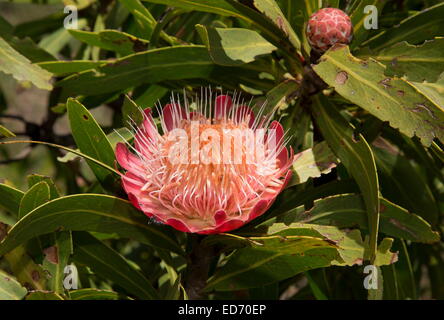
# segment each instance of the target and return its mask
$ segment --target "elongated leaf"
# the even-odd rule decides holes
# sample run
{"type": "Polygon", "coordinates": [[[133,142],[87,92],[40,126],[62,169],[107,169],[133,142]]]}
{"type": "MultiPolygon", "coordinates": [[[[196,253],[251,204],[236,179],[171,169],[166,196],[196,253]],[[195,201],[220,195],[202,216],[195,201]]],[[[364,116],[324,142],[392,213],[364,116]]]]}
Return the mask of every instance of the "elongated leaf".
{"type": "Polygon", "coordinates": [[[1,136],[6,137],[15,137],[15,134],[9,130],[5,127],[1,125],[0,126],[0,138],[1,136]]]}
{"type": "Polygon", "coordinates": [[[53,232],[48,237],[52,245],[44,249],[45,258],[43,262],[43,267],[50,276],[48,280],[48,287],[57,294],[64,294],[64,288],[63,281],[65,277],[64,269],[68,264],[69,258],[72,253],[73,249],[71,233],[70,231],[53,232]]]}
{"type": "MultiPolygon", "coordinates": [[[[368,224],[365,206],[361,196],[357,195],[338,195],[316,200],[313,207],[309,210],[305,210],[304,206],[300,206],[287,212],[281,214],[266,223],[270,224],[274,221],[288,224],[294,222],[325,225],[329,226],[333,225],[339,228],[347,228],[358,227],[361,229],[368,229],[368,224]]],[[[417,242],[430,243],[437,242],[440,238],[438,233],[432,230],[431,225],[419,216],[381,197],[380,202],[380,232],[389,236],[417,242]]]]}
{"type": "Polygon", "coordinates": [[[124,104],[123,102],[122,111],[123,125],[128,128],[132,129],[133,122],[138,126],[142,123],[143,119],[143,114],[137,104],[127,95],[125,95],[124,104]]]}
{"type": "Polygon", "coordinates": [[[70,291],[70,296],[71,300],[118,300],[120,295],[116,292],[107,290],[102,290],[91,288],[84,288],[86,289],[82,289],[74,290],[70,291]]]}
{"type": "Polygon", "coordinates": [[[35,63],[38,65],[39,62],[46,61],[52,61],[57,59],[45,50],[37,45],[33,40],[28,37],[23,39],[20,39],[16,37],[10,36],[12,37],[4,37],[5,40],[18,52],[27,58],[33,63],[35,63]]]}
{"type": "Polygon", "coordinates": [[[127,201],[112,196],[93,194],[82,194],[63,197],[51,201],[39,207],[32,211],[13,226],[5,239],[0,244],[0,255],[4,254],[20,244],[36,236],[52,232],[61,228],[76,231],[91,231],[107,233],[115,233],[123,237],[132,238],[141,242],[170,250],[179,253],[183,253],[170,232],[159,225],[148,225],[148,220],[127,201]]]}
{"type": "Polygon", "coordinates": [[[242,17],[238,11],[230,4],[224,0],[141,0],[144,1],[154,3],[167,5],[173,7],[177,7],[187,9],[219,14],[225,16],[233,16],[242,17]]]}
{"type": "Polygon", "coordinates": [[[46,291],[32,291],[26,296],[26,300],[64,300],[63,297],[58,294],[54,292],[46,291]]]}
{"type": "Polygon", "coordinates": [[[299,85],[296,81],[292,80],[285,80],[276,86],[271,90],[267,92],[266,97],[266,104],[264,113],[271,112],[278,109],[284,110],[288,107],[288,103],[287,98],[292,94],[298,90],[299,85]]]}
{"type": "Polygon", "coordinates": [[[265,38],[277,46],[280,42],[281,48],[291,54],[289,47],[296,49],[300,49],[300,42],[296,35],[274,0],[249,0],[251,7],[234,0],[144,0],[150,2],[168,5],[174,7],[178,7],[190,10],[195,10],[219,14],[223,16],[233,16],[253,25],[263,33],[265,38]]]}
{"type": "Polygon", "coordinates": [[[317,144],[313,147],[295,155],[295,160],[293,163],[293,175],[292,180],[289,184],[289,186],[305,182],[310,178],[319,177],[323,174],[327,174],[334,168],[338,162],[337,158],[333,152],[331,151],[326,142],[322,142],[317,144]]]}
{"type": "Polygon", "coordinates": [[[74,250],[74,260],[78,263],[89,266],[95,273],[104,279],[109,280],[125,289],[130,293],[142,299],[155,299],[159,297],[149,281],[117,252],[105,245],[100,241],[91,235],[85,232],[73,232],[74,250]]]}
{"type": "Polygon", "coordinates": [[[32,175],[27,176],[28,185],[30,188],[37,184],[41,182],[45,182],[49,186],[50,194],[50,200],[52,200],[59,197],[61,195],[60,194],[54,182],[50,177],[37,174],[30,174],[32,175]]]}
{"type": "MultiPolygon", "coordinates": [[[[61,28],[47,35],[45,35],[39,43],[40,47],[45,49],[46,51],[55,56],[73,39],[69,32],[66,28],[62,26],[61,28]]],[[[87,19],[78,19],[78,27],[81,29],[87,25],[87,19]]]]}
{"type": "Polygon", "coordinates": [[[413,166],[411,162],[398,151],[383,140],[379,139],[374,141],[374,153],[376,158],[376,162],[381,183],[381,191],[386,198],[421,216],[435,226],[439,215],[439,211],[436,201],[430,188],[422,174],[418,169],[413,166]]]}
{"type": "Polygon", "coordinates": [[[48,279],[47,275],[43,268],[35,262],[29,255],[26,251],[24,244],[14,248],[8,252],[4,255],[4,259],[8,262],[10,268],[17,279],[20,283],[36,290],[45,290],[48,279]]]}
{"type": "Polygon", "coordinates": [[[321,2],[316,0],[301,0],[303,1],[298,1],[300,4],[302,13],[303,13],[305,18],[308,20],[309,17],[314,13],[320,9],[321,9],[321,2]]]}
{"type": "Polygon", "coordinates": [[[373,6],[377,9],[376,15],[376,19],[378,19],[379,15],[387,1],[371,0],[364,0],[362,1],[354,1],[357,5],[351,13],[350,16],[352,22],[353,28],[353,40],[351,45],[353,48],[359,45],[363,41],[367,38],[370,31],[365,28],[365,21],[368,17],[364,10],[368,5],[373,6]]]}
{"type": "MultiPolygon", "coordinates": [[[[417,82],[409,81],[409,84],[415,88],[424,96],[435,105],[436,108],[442,112],[444,112],[444,74],[443,72],[435,83],[421,82],[417,82]]],[[[443,131],[444,127],[440,126],[440,130],[443,131]]],[[[436,115],[432,114],[430,115],[436,117],[436,115]]],[[[433,111],[428,110],[431,112],[433,111]]]]}
{"type": "Polygon", "coordinates": [[[71,76],[58,83],[58,85],[64,87],[69,93],[88,94],[96,95],[98,94],[116,91],[145,83],[154,83],[166,80],[173,80],[199,78],[207,78],[211,73],[214,66],[205,46],[178,46],[151,50],[128,56],[109,63],[96,69],[79,73],[71,76]]]}
{"type": "Polygon", "coordinates": [[[335,107],[324,97],[319,95],[314,104],[315,120],[318,124],[319,128],[329,145],[356,181],[362,193],[368,214],[368,218],[370,235],[370,255],[372,259],[375,257],[377,245],[377,237],[379,225],[379,187],[375,161],[372,151],[366,140],[361,134],[355,137],[354,132],[354,128],[334,109],[335,107]]]}
{"type": "MultiPolygon", "coordinates": [[[[253,232],[256,232],[269,235],[280,236],[285,238],[293,236],[305,236],[320,237],[336,245],[339,253],[339,257],[332,261],[331,265],[350,266],[357,264],[361,265],[364,260],[370,260],[369,244],[367,240],[363,241],[360,231],[356,229],[352,230],[340,230],[337,227],[303,223],[282,223],[278,222],[270,225],[268,222],[257,226],[253,232]]],[[[389,252],[393,239],[385,238],[381,243],[377,250],[374,262],[377,265],[386,265],[395,262],[398,254],[389,252]]]]}
{"type": "Polygon", "coordinates": [[[424,81],[433,82],[437,81],[438,77],[444,70],[444,58],[442,54],[444,50],[444,38],[436,38],[433,40],[427,41],[423,44],[417,46],[408,44],[407,42],[401,42],[383,50],[376,56],[373,58],[385,64],[387,68],[386,74],[390,76],[407,76],[409,81],[424,81]]]}
{"type": "Polygon", "coordinates": [[[14,188],[4,184],[0,184],[0,206],[9,212],[17,216],[18,216],[19,211],[20,207],[20,202],[24,194],[23,192],[14,188]]]}
{"type": "Polygon", "coordinates": [[[70,34],[75,38],[79,40],[92,46],[95,46],[107,50],[113,51],[119,53],[123,55],[127,55],[138,52],[145,51],[148,47],[148,43],[146,40],[140,39],[129,34],[115,30],[105,30],[98,32],[91,32],[79,30],[69,30],[70,34]]]}
{"type": "MultiPolygon", "coordinates": [[[[245,232],[251,235],[244,237],[228,234],[219,235],[208,241],[229,241],[234,247],[243,245],[253,247],[239,249],[229,258],[227,262],[209,281],[206,290],[213,289],[224,291],[257,287],[285,279],[301,272],[328,265],[360,265],[367,257],[368,244],[362,240],[359,230],[342,231],[334,227],[295,223],[290,224],[282,223],[275,223],[270,226],[260,225],[252,231],[245,232]],[[250,236],[257,232],[258,236],[250,236]]],[[[378,251],[375,263],[383,265],[393,263],[396,259],[396,254],[389,251],[392,240],[384,239],[378,251]]]]}
{"type": "Polygon", "coordinates": [[[227,291],[258,287],[285,279],[307,270],[329,266],[332,260],[337,257],[337,250],[333,248],[299,247],[298,254],[285,254],[281,252],[262,250],[255,248],[246,248],[238,250],[233,254],[225,265],[210,279],[206,288],[208,290],[227,291]]]}
{"type": "MultiPolygon", "coordinates": [[[[114,151],[118,142],[126,143],[126,142],[130,141],[133,137],[133,133],[127,128],[126,127],[122,128],[116,129],[107,135],[106,136],[114,151]]],[[[59,157],[56,159],[61,162],[65,162],[72,161],[76,159],[81,158],[81,155],[70,152],[69,152],[64,155],[65,156],[59,157]]],[[[79,152],[79,149],[75,150],[79,152]]],[[[125,101],[124,104],[125,106],[125,101]]]]}
{"type": "Polygon", "coordinates": [[[362,45],[369,46],[376,51],[386,47],[388,47],[402,41],[406,41],[412,44],[417,44],[422,42],[425,40],[429,40],[436,36],[442,36],[442,30],[444,26],[444,3],[440,3],[432,7],[426,9],[404,20],[397,26],[387,29],[376,36],[363,43],[362,45]]]}
{"type": "Polygon", "coordinates": [[[165,87],[159,85],[153,84],[151,85],[150,85],[148,89],[136,98],[134,102],[139,106],[144,109],[149,107],[151,108],[162,98],[167,94],[169,90],[165,87]]]}
{"type": "Polygon", "coordinates": [[[272,21],[279,29],[283,31],[288,38],[290,42],[296,49],[300,49],[301,45],[300,41],[289,23],[285,17],[277,3],[273,0],[251,0],[252,5],[259,11],[272,21]]]}
{"type": "Polygon", "coordinates": [[[12,48],[4,39],[0,37],[0,71],[13,76],[17,81],[30,81],[38,88],[47,90],[51,90],[52,88],[50,81],[52,74],[38,66],[32,63],[25,57],[12,48]]]}
{"type": "Polygon", "coordinates": [[[307,279],[311,290],[317,301],[318,300],[328,300],[327,296],[322,290],[320,287],[313,278],[308,271],[304,273],[304,274],[307,279]]]}
{"type": "Polygon", "coordinates": [[[37,63],[37,65],[50,72],[57,76],[66,75],[68,74],[80,72],[98,67],[98,66],[108,63],[105,61],[90,61],[79,60],[75,61],[48,61],[37,63]]]}
{"type": "MultiPolygon", "coordinates": [[[[114,151],[105,134],[88,110],[84,106],[74,99],[69,99],[67,103],[67,107],[71,128],[72,134],[77,145],[81,152],[90,156],[111,167],[114,165],[115,156],[114,155],[114,151]]],[[[88,162],[89,165],[98,179],[104,187],[113,187],[115,176],[107,170],[100,167],[94,163],[88,162]]]]}
{"type": "Polygon", "coordinates": [[[50,197],[50,192],[49,187],[47,183],[42,181],[29,189],[24,195],[20,203],[18,218],[20,219],[28,213],[45,202],[49,201],[50,197]]]}
{"type": "Polygon", "coordinates": [[[340,94],[349,100],[365,109],[383,121],[389,121],[391,126],[398,129],[411,138],[415,134],[420,138],[423,145],[429,146],[435,137],[444,142],[444,111],[438,107],[425,96],[404,79],[387,77],[384,73],[386,68],[372,58],[366,61],[355,58],[351,55],[348,47],[341,47],[330,51],[323,56],[320,63],[314,67],[317,74],[340,94]]]}
{"type": "Polygon", "coordinates": [[[0,300],[20,300],[27,294],[27,290],[16,280],[11,276],[1,270],[0,271],[0,300]]]}
{"type": "MultiPolygon", "coordinates": [[[[39,243],[48,243],[48,247],[42,248],[45,257],[43,260],[42,265],[46,275],[48,275],[48,281],[47,286],[52,292],[48,294],[50,298],[57,298],[58,294],[64,294],[63,278],[65,277],[64,270],[72,253],[72,239],[70,231],[59,231],[39,237],[39,243]]],[[[48,187],[48,199],[44,202],[58,198],[60,195],[55,184],[50,177],[34,174],[27,177],[30,188],[23,198],[22,203],[23,203],[30,191],[42,184],[46,184],[48,187]]],[[[32,207],[28,205],[27,213],[38,206],[32,207]]],[[[31,299],[28,295],[26,299],[31,299]]]]}
{"type": "Polygon", "coordinates": [[[223,65],[234,66],[254,61],[259,56],[271,53],[271,52],[277,48],[267,41],[260,35],[256,32],[251,30],[238,28],[216,28],[206,27],[202,25],[196,25],[197,29],[203,41],[206,45],[212,58],[215,63],[223,65]]]}
{"type": "MultiPolygon", "coordinates": [[[[157,20],[153,16],[149,10],[142,4],[140,0],[119,0],[131,13],[134,17],[140,29],[141,36],[145,39],[150,40],[157,25],[157,20]]],[[[172,45],[176,45],[180,42],[174,37],[169,35],[163,30],[161,30],[159,36],[163,39],[168,43],[172,45]]]]}

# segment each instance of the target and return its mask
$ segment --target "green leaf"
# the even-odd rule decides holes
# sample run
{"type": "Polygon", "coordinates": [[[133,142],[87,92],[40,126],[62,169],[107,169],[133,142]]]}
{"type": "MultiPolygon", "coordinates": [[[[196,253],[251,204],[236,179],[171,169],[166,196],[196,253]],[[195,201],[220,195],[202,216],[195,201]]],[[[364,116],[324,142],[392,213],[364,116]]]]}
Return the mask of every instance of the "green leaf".
{"type": "Polygon", "coordinates": [[[56,76],[66,75],[68,74],[80,72],[98,67],[98,66],[108,63],[105,61],[94,61],[76,60],[78,61],[72,60],[74,61],[48,61],[37,63],[37,65],[50,72],[56,76]]]}
{"type": "Polygon", "coordinates": [[[295,48],[299,50],[301,48],[301,44],[299,39],[295,33],[291,26],[285,17],[277,3],[273,0],[251,0],[252,4],[257,10],[263,14],[273,22],[279,29],[283,31],[288,38],[290,42],[295,48]]]}
{"type": "Polygon", "coordinates": [[[350,18],[352,22],[353,28],[353,40],[351,44],[353,48],[357,47],[362,41],[366,40],[370,32],[370,30],[365,29],[364,24],[365,20],[368,15],[364,11],[365,7],[369,5],[375,6],[377,10],[376,14],[379,19],[379,12],[382,12],[383,8],[386,3],[385,1],[375,0],[364,0],[362,1],[355,1],[355,4],[357,4],[350,14],[350,18]]]}
{"type": "Polygon", "coordinates": [[[299,5],[303,14],[306,19],[306,20],[314,13],[320,9],[321,9],[322,5],[323,4],[319,1],[313,0],[304,0],[300,1],[297,2],[301,3],[299,5]]]}
{"type": "Polygon", "coordinates": [[[119,253],[107,246],[91,235],[85,232],[73,232],[74,250],[74,260],[79,264],[87,265],[98,275],[104,279],[109,280],[123,288],[131,294],[142,299],[159,299],[158,295],[156,291],[142,273],[137,270],[123,257],[119,253]]]}
{"type": "MultiPolygon", "coordinates": [[[[331,265],[348,266],[362,263],[364,259],[368,259],[368,244],[363,241],[359,230],[343,231],[331,226],[325,226],[297,223],[273,223],[270,227],[265,224],[259,226],[252,231],[244,232],[250,236],[243,236],[228,234],[223,234],[209,237],[208,243],[217,242],[228,242],[234,248],[241,246],[252,246],[240,249],[227,258],[227,262],[209,280],[206,290],[231,291],[257,287],[279,281],[293,276],[301,272],[321,267],[326,267],[331,265]]],[[[396,261],[396,254],[389,251],[392,241],[391,239],[383,239],[375,260],[376,265],[386,265],[396,261]]]]}
{"type": "MultiPolygon", "coordinates": [[[[150,40],[158,24],[157,20],[153,16],[147,8],[138,0],[120,0],[119,2],[129,10],[134,17],[138,26],[140,30],[140,36],[145,39],[150,40]]],[[[163,30],[161,30],[159,36],[168,43],[172,45],[176,45],[180,42],[174,37],[169,35],[163,30]]]]}
{"type": "Polygon", "coordinates": [[[16,216],[18,216],[20,207],[20,203],[24,194],[23,192],[19,190],[4,184],[0,184],[0,207],[4,208],[7,211],[15,215],[16,216]]]}
{"type": "Polygon", "coordinates": [[[28,185],[30,188],[39,183],[43,181],[46,182],[49,187],[50,193],[50,200],[52,200],[59,197],[61,195],[60,194],[55,184],[51,178],[51,177],[41,175],[37,174],[32,174],[27,176],[28,185]]]}
{"type": "Polygon", "coordinates": [[[254,61],[256,58],[270,53],[277,48],[271,44],[255,31],[247,29],[235,28],[214,28],[201,25],[195,25],[203,41],[207,47],[214,62],[221,65],[234,66],[254,61]]]}
{"type": "Polygon", "coordinates": [[[142,0],[144,1],[153,3],[162,4],[172,7],[177,7],[189,10],[194,10],[206,12],[213,13],[225,16],[233,16],[242,17],[238,11],[230,4],[224,0],[142,0]]]}
{"type": "MultiPolygon", "coordinates": [[[[45,256],[42,265],[48,277],[47,287],[51,289],[53,295],[62,294],[64,293],[63,279],[65,278],[64,269],[68,263],[69,256],[72,254],[72,240],[70,231],[58,231],[39,238],[39,243],[48,243],[47,247],[42,250],[45,256]]],[[[30,188],[23,198],[22,203],[24,202],[28,194],[30,194],[32,190],[38,187],[42,189],[41,184],[46,184],[49,190],[45,191],[45,201],[41,203],[58,198],[60,195],[58,190],[51,178],[40,175],[34,174],[27,177],[30,188]]],[[[33,210],[37,205],[32,206],[29,200],[27,203],[27,213],[33,210]]]]}
{"type": "Polygon", "coordinates": [[[381,270],[381,267],[378,266],[374,272],[376,272],[377,288],[375,289],[368,289],[368,300],[382,300],[383,298],[384,287],[383,274],[381,270]]]}
{"type": "Polygon", "coordinates": [[[39,62],[46,61],[52,61],[57,59],[45,50],[37,45],[33,40],[28,37],[24,38],[25,39],[20,39],[16,37],[12,37],[8,38],[4,38],[15,50],[27,58],[33,63],[35,63],[38,65],[39,62]]]}
{"type": "Polygon", "coordinates": [[[311,290],[317,301],[318,300],[328,300],[327,295],[323,292],[322,291],[320,287],[313,278],[308,271],[304,273],[304,274],[307,279],[311,290]]]}
{"type": "Polygon", "coordinates": [[[375,258],[377,243],[377,239],[379,224],[379,185],[374,156],[370,147],[362,134],[355,135],[354,127],[346,121],[330,102],[324,96],[318,95],[313,106],[316,121],[321,132],[329,145],[341,161],[347,170],[353,177],[357,183],[363,196],[367,211],[368,217],[370,236],[370,255],[371,259],[375,258]]]}
{"type": "Polygon", "coordinates": [[[217,271],[213,277],[209,279],[206,290],[228,291],[239,290],[258,287],[276,282],[293,276],[304,271],[322,267],[326,267],[330,265],[331,261],[337,257],[337,250],[332,247],[313,247],[306,243],[305,245],[295,246],[295,254],[286,254],[285,252],[264,250],[256,248],[246,248],[237,250],[229,259],[225,265],[217,271]]]}
{"type": "Polygon", "coordinates": [[[306,182],[310,178],[319,177],[323,174],[329,173],[332,169],[336,167],[338,160],[334,153],[331,151],[326,142],[322,142],[317,144],[313,147],[295,155],[295,159],[292,166],[293,172],[292,180],[290,181],[289,186],[306,182]]]}
{"type": "Polygon", "coordinates": [[[10,268],[18,281],[24,285],[27,284],[28,287],[38,290],[45,290],[47,282],[47,275],[43,268],[39,265],[35,263],[33,259],[27,253],[24,245],[21,245],[14,248],[8,252],[4,254],[4,258],[8,263],[10,268]]]}
{"type": "Polygon", "coordinates": [[[421,81],[435,82],[444,70],[444,58],[442,54],[444,50],[444,38],[436,38],[433,40],[427,41],[423,44],[417,46],[409,44],[405,41],[394,45],[381,51],[377,56],[373,57],[384,64],[387,66],[386,75],[391,76],[406,76],[409,81],[421,81]]]}
{"type": "MultiPolygon", "coordinates": [[[[310,210],[305,210],[303,205],[285,212],[266,222],[267,225],[273,222],[280,222],[288,224],[294,222],[333,226],[340,228],[350,228],[357,227],[368,230],[368,223],[365,205],[360,195],[338,195],[316,200],[313,206],[310,210]]],[[[392,237],[408,240],[415,242],[432,243],[439,241],[440,237],[438,233],[432,230],[430,224],[419,216],[409,212],[405,209],[383,198],[380,198],[380,232],[392,237]]]]}
{"type": "Polygon", "coordinates": [[[0,271],[0,300],[19,300],[23,299],[27,292],[26,288],[25,288],[16,280],[11,276],[1,270],[0,271]]]}
{"type": "Polygon", "coordinates": [[[180,46],[155,49],[131,55],[108,63],[93,70],[85,71],[68,77],[57,84],[67,89],[67,93],[73,93],[90,95],[94,95],[116,91],[145,83],[155,83],[167,80],[169,81],[183,79],[206,78],[211,75],[214,65],[209,55],[205,46],[196,46],[180,46]]]}
{"type": "Polygon", "coordinates": [[[48,184],[43,181],[36,184],[29,189],[24,195],[21,201],[18,216],[19,220],[28,213],[39,206],[46,202],[50,200],[50,192],[48,184]]]}
{"type": "MultiPolygon", "coordinates": [[[[74,99],[68,99],[67,106],[68,113],[72,134],[77,145],[81,152],[90,156],[111,167],[113,167],[115,158],[113,149],[105,134],[88,110],[84,106],[74,99]]],[[[107,170],[94,163],[87,161],[90,167],[102,185],[106,188],[114,187],[115,180],[116,176],[111,173],[107,170]]]]}
{"type": "Polygon", "coordinates": [[[25,299],[28,300],[64,300],[63,297],[58,294],[54,292],[46,291],[31,291],[26,297],[25,299]]]}
{"type": "MultiPolygon", "coordinates": [[[[70,34],[68,29],[61,27],[61,28],[49,34],[44,36],[38,44],[40,47],[45,49],[46,51],[55,56],[72,40],[72,36],[70,34]]],[[[78,28],[80,29],[85,27],[88,23],[86,19],[78,19],[78,28]]]]}
{"type": "Polygon", "coordinates": [[[391,46],[402,41],[407,41],[408,43],[417,44],[422,42],[425,40],[429,40],[436,36],[442,36],[442,30],[444,26],[444,3],[440,3],[436,5],[419,12],[402,21],[399,25],[388,29],[375,36],[362,44],[362,46],[368,46],[375,51],[377,51],[383,48],[391,46]]]}
{"type": "Polygon", "coordinates": [[[92,46],[95,46],[107,50],[116,52],[124,56],[143,51],[147,50],[148,46],[148,41],[135,37],[127,33],[114,30],[105,30],[98,32],[91,32],[79,30],[69,30],[70,34],[76,39],[92,46]]]}
{"type": "Polygon", "coordinates": [[[56,293],[60,294],[64,294],[64,288],[63,281],[65,277],[64,269],[68,264],[69,258],[73,251],[73,247],[71,233],[70,231],[63,231],[59,232],[55,232],[48,235],[51,245],[43,250],[45,257],[43,263],[43,267],[50,276],[47,284],[50,289],[56,293]]]}
{"type": "Polygon", "coordinates": [[[9,130],[5,127],[1,125],[0,126],[0,136],[3,136],[8,138],[9,137],[15,137],[15,134],[9,130]]]}
{"type": "MultiPolygon", "coordinates": [[[[440,116],[444,110],[444,74],[443,72],[435,83],[421,82],[417,82],[409,81],[409,84],[413,86],[419,92],[431,102],[436,106],[431,110],[438,109],[440,112],[440,116]]],[[[429,110],[423,110],[429,112],[430,116],[434,117],[435,121],[437,116],[433,114],[433,111],[429,110]]],[[[439,128],[441,132],[444,131],[444,126],[440,125],[439,128]]],[[[417,106],[422,108],[419,105],[417,106]]]]}
{"type": "Polygon", "coordinates": [[[148,219],[141,212],[137,210],[127,201],[111,196],[95,194],[82,194],[63,197],[53,200],[37,208],[29,213],[13,226],[5,239],[0,244],[0,256],[22,243],[37,236],[53,232],[62,228],[75,231],[91,231],[107,233],[115,233],[122,237],[132,238],[141,242],[182,254],[182,250],[176,242],[170,229],[168,230],[159,225],[148,225],[148,219]]]}
{"type": "Polygon", "coordinates": [[[314,66],[314,70],[326,83],[335,88],[339,94],[368,111],[383,121],[389,121],[391,126],[398,129],[403,133],[411,138],[415,134],[420,138],[423,145],[429,146],[435,137],[444,142],[444,131],[442,127],[444,120],[444,110],[439,108],[407,81],[401,78],[392,78],[385,75],[385,67],[373,59],[365,61],[356,58],[351,55],[348,47],[342,47],[331,50],[322,56],[320,64],[314,66]]]}
{"type": "Polygon", "coordinates": [[[64,146],[46,142],[42,141],[22,140],[12,140],[10,141],[0,141],[0,145],[23,144],[23,143],[30,144],[38,144],[43,145],[54,148],[60,149],[77,155],[88,160],[105,169],[118,175],[120,175],[119,171],[118,171],[112,167],[105,164],[94,158],[82,153],[77,150],[72,149],[64,146]]]}
{"type": "Polygon", "coordinates": [[[274,110],[284,110],[288,107],[288,103],[287,98],[294,93],[299,89],[299,85],[296,81],[292,79],[288,79],[280,83],[271,90],[267,92],[266,97],[266,105],[264,111],[264,115],[268,112],[272,112],[274,110]]]}
{"type": "Polygon", "coordinates": [[[177,7],[189,10],[194,10],[218,14],[225,16],[232,16],[240,19],[247,23],[251,24],[261,31],[268,40],[277,46],[281,44],[280,48],[287,51],[291,56],[289,45],[300,50],[300,42],[293,30],[274,0],[256,0],[251,2],[255,9],[233,0],[144,0],[149,2],[163,4],[173,7],[177,7]]]}
{"type": "Polygon", "coordinates": [[[381,186],[381,191],[386,198],[423,217],[433,225],[437,222],[439,214],[439,210],[431,189],[421,171],[413,165],[411,161],[403,155],[397,149],[381,138],[374,141],[373,148],[376,159],[381,186]]]}
{"type": "Polygon", "coordinates": [[[51,90],[52,88],[50,81],[52,74],[32,63],[25,57],[12,48],[4,39],[0,37],[0,71],[13,76],[17,81],[29,81],[40,89],[51,90]]]}
{"type": "Polygon", "coordinates": [[[70,291],[70,299],[73,300],[117,300],[119,299],[119,295],[117,292],[105,290],[101,290],[92,288],[84,288],[86,289],[82,289],[74,290],[70,291]]]}
{"type": "Polygon", "coordinates": [[[149,86],[149,88],[140,95],[137,96],[134,101],[137,106],[139,106],[144,109],[147,108],[151,108],[162,98],[169,92],[168,88],[159,85],[153,84],[149,86]]]}
{"type": "Polygon", "coordinates": [[[125,95],[125,96],[122,108],[122,113],[123,123],[126,127],[131,129],[133,124],[133,120],[134,122],[137,126],[141,125],[144,117],[143,114],[137,104],[127,95],[125,95]]]}
{"type": "MultiPolygon", "coordinates": [[[[321,237],[326,241],[335,245],[340,255],[330,263],[333,265],[346,266],[351,266],[356,264],[361,265],[364,260],[370,260],[371,253],[368,240],[363,241],[360,230],[355,229],[351,230],[341,230],[337,227],[295,222],[291,223],[285,222],[284,223],[278,222],[271,224],[267,222],[256,227],[250,234],[257,233],[278,236],[286,238],[293,236],[304,236],[321,237]]],[[[398,254],[389,252],[393,239],[388,238],[384,238],[377,250],[374,261],[375,265],[386,265],[395,262],[398,254]]]]}
{"type": "MultiPolygon", "coordinates": [[[[134,136],[130,129],[129,129],[125,127],[117,129],[116,129],[110,133],[106,136],[114,151],[118,142],[119,142],[125,143],[131,140],[134,136]]],[[[81,155],[77,153],[77,154],[71,152],[67,152],[64,156],[60,157],[57,157],[57,160],[61,162],[66,162],[75,160],[82,157],[81,155]]],[[[80,149],[76,149],[77,152],[80,149]]]]}

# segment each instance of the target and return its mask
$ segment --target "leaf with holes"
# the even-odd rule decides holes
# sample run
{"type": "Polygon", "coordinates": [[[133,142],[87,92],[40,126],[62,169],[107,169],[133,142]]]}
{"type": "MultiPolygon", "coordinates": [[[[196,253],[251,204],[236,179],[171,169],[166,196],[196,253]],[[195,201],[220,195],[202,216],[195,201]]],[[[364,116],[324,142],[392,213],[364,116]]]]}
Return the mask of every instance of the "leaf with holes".
{"type": "Polygon", "coordinates": [[[19,53],[2,38],[0,36],[0,72],[12,75],[17,81],[29,81],[37,87],[41,89],[48,90],[52,90],[52,85],[50,81],[52,74],[35,64],[33,64],[24,56],[19,53]]]}
{"type": "Polygon", "coordinates": [[[423,44],[417,46],[408,44],[407,42],[398,43],[381,51],[378,55],[374,56],[375,59],[387,66],[386,74],[389,76],[406,76],[409,81],[421,81],[435,82],[443,71],[444,73],[444,58],[442,54],[444,50],[444,38],[436,38],[433,40],[427,41],[423,44]]]}
{"type": "Polygon", "coordinates": [[[339,47],[331,50],[322,56],[320,63],[314,66],[316,73],[329,85],[345,98],[358,105],[383,121],[389,121],[391,126],[398,129],[409,137],[416,135],[420,138],[423,145],[429,146],[435,137],[444,142],[444,110],[437,107],[435,103],[410,83],[402,78],[390,77],[385,75],[386,68],[374,59],[364,60],[357,59],[351,55],[348,47],[339,47]]]}

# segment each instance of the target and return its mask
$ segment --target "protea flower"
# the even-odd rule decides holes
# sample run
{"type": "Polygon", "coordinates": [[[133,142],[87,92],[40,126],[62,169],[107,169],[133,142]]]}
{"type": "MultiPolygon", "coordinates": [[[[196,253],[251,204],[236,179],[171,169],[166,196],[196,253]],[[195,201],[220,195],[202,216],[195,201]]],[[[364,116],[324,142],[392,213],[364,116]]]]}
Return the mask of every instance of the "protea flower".
{"type": "Polygon", "coordinates": [[[312,48],[321,53],[326,51],[335,44],[348,44],[351,42],[353,35],[353,26],[350,18],[346,13],[339,9],[333,8],[325,8],[319,10],[313,14],[309,19],[306,30],[307,39],[312,48]]]}
{"type": "Polygon", "coordinates": [[[278,194],[283,190],[291,176],[290,167],[293,161],[293,149],[288,152],[286,145],[288,141],[280,123],[272,120],[273,114],[263,115],[264,106],[256,117],[250,108],[227,95],[219,95],[214,100],[207,96],[193,104],[196,108],[192,111],[188,102],[181,103],[173,101],[159,110],[161,133],[157,129],[150,109],[145,109],[143,123],[135,129],[134,146],[128,147],[121,143],[116,146],[116,157],[118,162],[127,172],[122,175],[123,187],[133,205],[158,222],[167,224],[181,231],[204,234],[211,234],[230,231],[239,227],[261,215],[270,207],[278,194]]]}

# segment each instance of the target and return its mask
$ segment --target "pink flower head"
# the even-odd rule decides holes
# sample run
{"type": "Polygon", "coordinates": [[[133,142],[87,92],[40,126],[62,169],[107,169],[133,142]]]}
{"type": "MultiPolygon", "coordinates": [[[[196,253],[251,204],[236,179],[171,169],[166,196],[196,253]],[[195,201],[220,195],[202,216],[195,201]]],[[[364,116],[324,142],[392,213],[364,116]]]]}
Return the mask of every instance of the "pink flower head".
{"type": "Polygon", "coordinates": [[[348,44],[351,42],[353,35],[353,26],[350,18],[346,13],[339,9],[333,8],[325,8],[319,10],[313,14],[309,19],[306,30],[307,39],[311,47],[317,51],[323,53],[336,44],[348,44]]]}
{"type": "Polygon", "coordinates": [[[251,109],[226,95],[219,95],[213,100],[208,96],[193,104],[173,102],[164,106],[160,113],[160,123],[163,134],[159,132],[149,109],[145,110],[143,123],[136,129],[133,146],[129,146],[132,152],[124,144],[119,143],[116,148],[117,161],[127,171],[122,176],[123,186],[134,206],[156,221],[167,224],[181,231],[204,234],[211,234],[225,232],[238,228],[264,213],[272,204],[276,197],[284,188],[291,176],[290,167],[293,161],[293,150],[287,151],[284,131],[280,123],[272,120],[273,114],[263,115],[264,106],[260,109],[260,114],[256,117],[251,109]]]}

